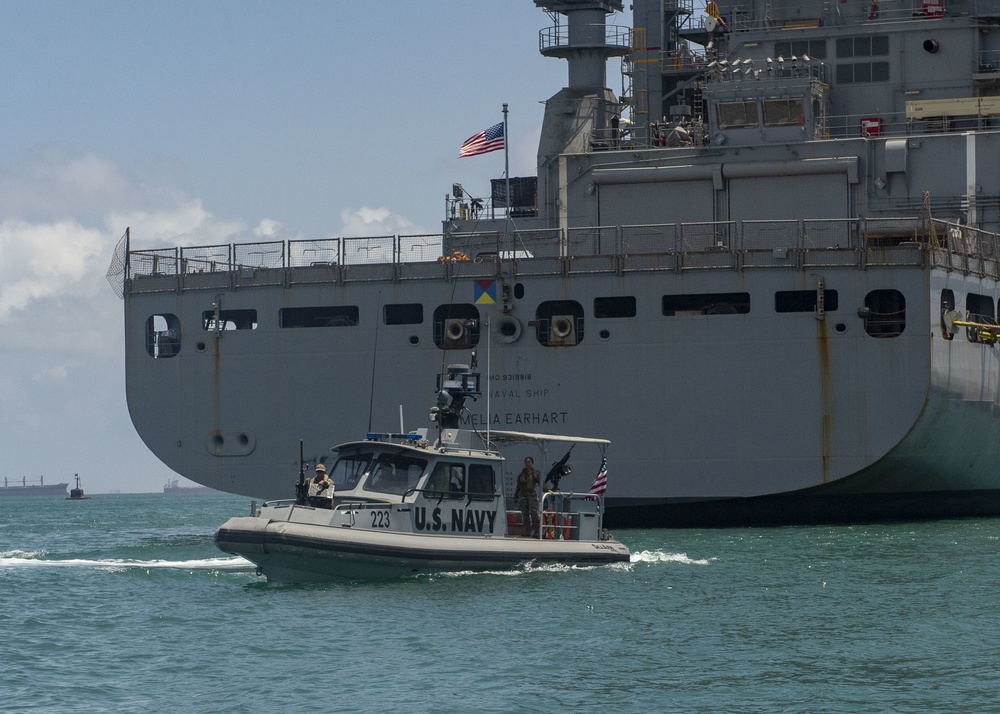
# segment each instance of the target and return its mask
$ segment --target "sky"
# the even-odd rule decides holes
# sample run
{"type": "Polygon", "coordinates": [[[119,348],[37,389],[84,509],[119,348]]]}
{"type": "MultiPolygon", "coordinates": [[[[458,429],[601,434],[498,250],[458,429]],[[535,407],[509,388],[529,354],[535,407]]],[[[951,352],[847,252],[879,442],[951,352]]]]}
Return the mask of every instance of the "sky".
{"type": "MultiPolygon", "coordinates": [[[[123,305],[105,278],[116,242],[130,227],[133,249],[215,244],[253,240],[438,233],[453,182],[477,195],[489,195],[489,180],[503,175],[503,152],[458,160],[461,141],[503,119],[502,104],[509,103],[510,175],[533,176],[544,101],[567,83],[566,62],[538,54],[538,32],[553,22],[529,0],[350,1],[346,0],[0,0],[0,353],[0,478],[72,482],[77,473],[87,493],[159,491],[175,474],[153,456],[137,436],[128,414],[124,391],[123,305]]],[[[608,85],[620,92],[620,77],[610,71],[608,85]]],[[[628,25],[628,19],[618,14],[608,23],[628,25]]]]}

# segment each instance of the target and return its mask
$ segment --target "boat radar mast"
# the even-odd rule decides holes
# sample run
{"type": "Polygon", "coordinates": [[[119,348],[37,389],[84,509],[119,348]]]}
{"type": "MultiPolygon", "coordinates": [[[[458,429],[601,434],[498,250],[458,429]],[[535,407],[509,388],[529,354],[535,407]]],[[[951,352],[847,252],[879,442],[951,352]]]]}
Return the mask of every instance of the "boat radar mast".
{"type": "Polygon", "coordinates": [[[443,374],[438,375],[438,388],[437,404],[431,408],[429,416],[430,420],[437,423],[439,432],[438,441],[440,445],[442,432],[446,429],[455,429],[459,428],[461,416],[465,403],[466,398],[476,399],[480,394],[479,386],[480,374],[472,372],[470,366],[459,364],[448,365],[443,374]]]}

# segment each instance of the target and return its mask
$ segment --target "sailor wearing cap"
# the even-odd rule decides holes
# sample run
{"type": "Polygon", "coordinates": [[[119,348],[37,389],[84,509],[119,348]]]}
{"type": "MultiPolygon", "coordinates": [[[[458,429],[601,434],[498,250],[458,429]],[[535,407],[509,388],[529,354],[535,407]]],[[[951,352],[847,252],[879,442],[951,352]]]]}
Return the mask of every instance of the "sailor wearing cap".
{"type": "Polygon", "coordinates": [[[324,464],[317,464],[315,471],[315,475],[309,482],[307,503],[312,506],[322,508],[332,508],[333,504],[334,488],[333,482],[328,478],[324,464]]]}

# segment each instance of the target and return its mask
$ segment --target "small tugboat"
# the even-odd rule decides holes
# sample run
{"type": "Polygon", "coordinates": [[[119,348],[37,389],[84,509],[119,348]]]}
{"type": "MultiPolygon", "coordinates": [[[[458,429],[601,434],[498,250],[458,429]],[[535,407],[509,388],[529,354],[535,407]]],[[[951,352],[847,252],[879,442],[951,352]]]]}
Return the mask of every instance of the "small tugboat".
{"type": "Polygon", "coordinates": [[[79,474],[75,474],[75,487],[70,490],[70,494],[65,500],[89,500],[90,497],[85,495],[81,485],[79,474]]]}
{"type": "MultiPolygon", "coordinates": [[[[296,500],[266,502],[249,517],[232,517],[217,530],[214,541],[221,550],[244,557],[257,565],[257,573],[277,582],[318,582],[342,579],[382,579],[423,573],[514,569],[529,563],[595,565],[630,561],[630,551],[603,529],[603,487],[577,493],[559,490],[559,479],[570,472],[567,453],[550,468],[538,506],[538,533],[530,534],[515,503],[510,509],[502,484],[504,459],[497,444],[508,442],[534,442],[544,453],[548,445],[560,442],[598,446],[603,458],[608,440],[516,432],[484,432],[459,428],[466,398],[479,396],[479,375],[465,365],[450,365],[438,379],[438,404],[431,409],[430,419],[437,424],[437,438],[429,441],[426,429],[408,433],[369,433],[364,440],[345,443],[333,448],[337,456],[330,473],[336,494],[326,505],[309,496],[302,462],[296,500]]],[[[599,481],[605,472],[603,459],[599,481]]]]}

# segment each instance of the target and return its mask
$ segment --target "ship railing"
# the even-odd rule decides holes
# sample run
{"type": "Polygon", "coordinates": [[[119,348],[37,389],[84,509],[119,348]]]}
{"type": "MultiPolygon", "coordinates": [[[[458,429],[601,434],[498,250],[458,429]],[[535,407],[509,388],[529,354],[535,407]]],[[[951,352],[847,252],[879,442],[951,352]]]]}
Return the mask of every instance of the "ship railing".
{"type": "Polygon", "coordinates": [[[561,491],[546,491],[539,502],[539,531],[537,535],[538,539],[563,540],[599,540],[603,529],[604,505],[603,495],[561,491]]]}
{"type": "Polygon", "coordinates": [[[605,47],[616,48],[623,52],[632,49],[632,28],[626,26],[608,25],[600,23],[589,26],[583,27],[581,34],[586,36],[577,37],[575,33],[582,29],[574,27],[574,37],[570,36],[570,26],[561,24],[548,27],[539,31],[539,51],[543,54],[550,54],[557,51],[568,50],[577,46],[588,46],[601,45],[605,47]]]}
{"type": "MultiPolygon", "coordinates": [[[[840,4],[836,5],[836,11],[816,11],[812,17],[798,15],[785,17],[771,9],[760,12],[752,5],[733,6],[725,17],[731,32],[742,32],[754,30],[781,28],[789,29],[815,27],[830,25],[866,24],[921,19],[933,20],[948,16],[963,15],[981,16],[976,3],[962,3],[960,8],[947,0],[876,0],[847,6],[840,4]]],[[[825,8],[834,7],[824,3],[825,8]]],[[[765,8],[771,8],[767,3],[765,8]]]]}
{"type": "Polygon", "coordinates": [[[550,228],[523,230],[346,238],[206,246],[130,252],[128,290],[135,293],[261,285],[386,280],[488,278],[508,269],[523,275],[568,274],[572,272],[625,272],[637,270],[747,269],[778,266],[787,267],[892,265],[921,263],[926,248],[936,251],[935,263],[992,276],[1000,259],[1000,238],[995,233],[915,216],[906,218],[754,220],[550,228]]]}

